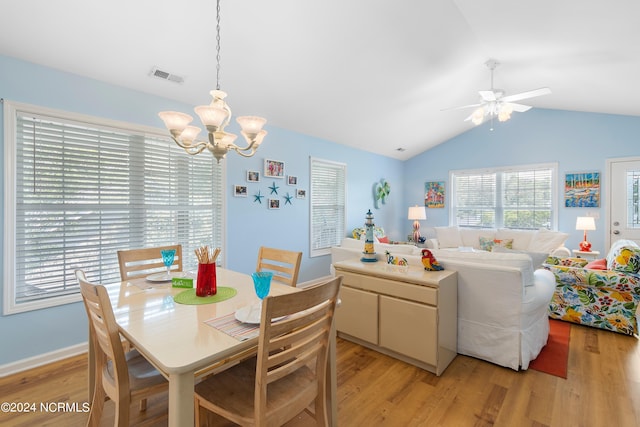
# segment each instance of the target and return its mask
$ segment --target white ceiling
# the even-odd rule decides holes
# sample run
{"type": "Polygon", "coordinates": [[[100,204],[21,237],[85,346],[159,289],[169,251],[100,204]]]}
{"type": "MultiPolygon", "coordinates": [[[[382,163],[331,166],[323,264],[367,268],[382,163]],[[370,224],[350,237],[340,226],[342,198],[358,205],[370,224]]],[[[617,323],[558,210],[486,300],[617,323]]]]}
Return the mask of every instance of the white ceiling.
{"type": "MultiPolygon", "coordinates": [[[[387,0],[221,0],[221,88],[229,93],[228,102],[236,115],[261,115],[273,125],[399,159],[408,159],[474,126],[464,120],[471,110],[440,111],[444,108],[476,103],[479,99],[477,91],[490,88],[490,74],[484,64],[491,57],[501,62],[495,73],[495,86],[505,90],[507,95],[547,86],[553,93],[521,102],[535,107],[640,116],[640,3],[636,0],[387,0]]],[[[215,0],[22,0],[18,1],[0,0],[0,53],[193,105],[207,104],[216,82],[215,49],[215,0]],[[153,66],[186,78],[181,85],[148,76],[153,66]]]]}

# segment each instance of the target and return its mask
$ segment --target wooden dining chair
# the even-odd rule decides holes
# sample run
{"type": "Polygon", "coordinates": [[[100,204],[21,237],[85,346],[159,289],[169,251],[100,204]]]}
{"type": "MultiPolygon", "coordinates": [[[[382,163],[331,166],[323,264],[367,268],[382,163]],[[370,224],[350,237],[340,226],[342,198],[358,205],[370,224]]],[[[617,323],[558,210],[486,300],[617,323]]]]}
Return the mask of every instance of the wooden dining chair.
{"type": "Polygon", "coordinates": [[[87,426],[99,426],[105,400],[108,396],[115,404],[115,426],[129,426],[129,411],[131,403],[137,400],[141,401],[141,410],[146,409],[146,398],[154,394],[168,390],[168,382],[148,361],[135,350],[125,353],[121,344],[121,339],[107,291],[104,286],[91,283],[87,280],[85,273],[80,270],[76,270],[75,274],[80,286],[82,297],[89,320],[90,334],[95,352],[94,363],[94,387],[89,418],[87,426]]]}
{"type": "Polygon", "coordinates": [[[315,417],[317,426],[328,426],[326,379],[329,341],[339,288],[342,281],[342,275],[327,282],[289,294],[266,297],[263,302],[257,356],[244,361],[237,365],[202,381],[195,388],[196,426],[199,426],[206,409],[242,426],[280,426],[303,411],[315,401],[315,417]]]}
{"type": "Polygon", "coordinates": [[[176,249],[172,271],[181,272],[183,267],[182,246],[181,244],[174,245],[139,249],[121,250],[117,251],[121,278],[122,282],[123,281],[145,276],[157,272],[165,271],[166,268],[162,260],[161,250],[170,249],[176,249]]]}
{"type": "Polygon", "coordinates": [[[292,286],[296,287],[302,256],[302,252],[298,252],[266,247],[260,247],[258,257],[256,271],[270,271],[274,273],[272,280],[292,286]]]}

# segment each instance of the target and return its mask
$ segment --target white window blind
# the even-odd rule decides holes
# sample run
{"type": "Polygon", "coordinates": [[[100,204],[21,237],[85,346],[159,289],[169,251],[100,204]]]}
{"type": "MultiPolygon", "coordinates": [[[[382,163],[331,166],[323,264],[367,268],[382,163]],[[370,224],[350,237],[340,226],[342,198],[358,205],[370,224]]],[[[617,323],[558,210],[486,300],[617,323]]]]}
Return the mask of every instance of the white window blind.
{"type": "Polygon", "coordinates": [[[117,250],[179,243],[183,245],[184,269],[195,268],[193,250],[199,245],[223,246],[223,169],[209,155],[190,156],[160,133],[146,128],[6,102],[5,107],[5,125],[11,123],[5,135],[5,145],[11,145],[8,156],[5,150],[5,170],[10,172],[5,192],[9,197],[5,202],[5,232],[10,235],[5,241],[5,313],[13,313],[81,300],[74,273],[75,269],[84,269],[91,281],[103,283],[119,281],[117,250]]]}
{"type": "Polygon", "coordinates": [[[524,229],[555,228],[557,220],[556,180],[557,166],[553,164],[519,166],[517,167],[478,171],[451,171],[452,195],[451,224],[469,227],[500,227],[524,229]]]}
{"type": "Polygon", "coordinates": [[[331,247],[340,244],[345,233],[346,175],[346,165],[315,158],[310,158],[310,257],[329,254],[331,247]]]}

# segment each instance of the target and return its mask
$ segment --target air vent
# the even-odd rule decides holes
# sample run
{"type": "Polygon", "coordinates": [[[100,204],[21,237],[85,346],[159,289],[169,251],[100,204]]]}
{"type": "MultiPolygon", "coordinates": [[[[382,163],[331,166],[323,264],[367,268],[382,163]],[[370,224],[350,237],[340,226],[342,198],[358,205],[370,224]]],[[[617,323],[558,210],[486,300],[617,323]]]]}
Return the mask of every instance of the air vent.
{"type": "Polygon", "coordinates": [[[181,76],[174,74],[161,70],[157,67],[153,67],[150,74],[151,76],[165,80],[166,80],[181,84],[184,82],[184,78],[181,76]]]}

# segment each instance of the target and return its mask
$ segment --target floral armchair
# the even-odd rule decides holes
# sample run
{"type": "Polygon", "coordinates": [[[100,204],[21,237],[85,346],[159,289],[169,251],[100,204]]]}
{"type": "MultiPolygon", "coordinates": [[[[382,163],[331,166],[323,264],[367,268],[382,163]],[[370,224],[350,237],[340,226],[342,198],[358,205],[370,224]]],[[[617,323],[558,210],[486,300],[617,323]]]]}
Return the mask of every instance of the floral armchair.
{"type": "Polygon", "coordinates": [[[628,335],[638,334],[638,308],[640,304],[640,247],[614,245],[608,255],[605,269],[591,269],[594,264],[579,258],[564,258],[548,257],[543,267],[555,274],[556,286],[549,308],[549,316],[557,319],[600,328],[628,335]]]}

